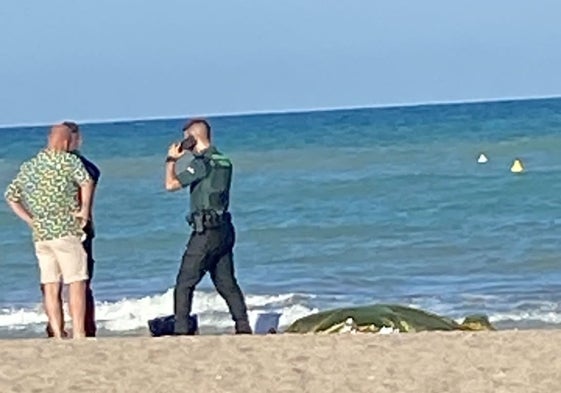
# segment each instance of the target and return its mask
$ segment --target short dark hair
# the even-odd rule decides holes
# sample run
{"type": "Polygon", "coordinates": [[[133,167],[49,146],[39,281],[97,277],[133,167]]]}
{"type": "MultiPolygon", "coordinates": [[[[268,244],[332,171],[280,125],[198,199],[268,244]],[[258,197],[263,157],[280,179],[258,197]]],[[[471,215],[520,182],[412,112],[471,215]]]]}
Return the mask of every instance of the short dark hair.
{"type": "Polygon", "coordinates": [[[194,118],[196,119],[191,119],[185,123],[182,129],[184,131],[188,130],[190,127],[196,124],[201,124],[205,126],[208,136],[209,140],[211,136],[211,127],[208,121],[204,119],[200,118],[194,118]]]}
{"type": "Polygon", "coordinates": [[[62,124],[68,128],[70,129],[71,133],[77,133],[79,132],[79,128],[78,124],[72,121],[64,121],[62,124]]]}

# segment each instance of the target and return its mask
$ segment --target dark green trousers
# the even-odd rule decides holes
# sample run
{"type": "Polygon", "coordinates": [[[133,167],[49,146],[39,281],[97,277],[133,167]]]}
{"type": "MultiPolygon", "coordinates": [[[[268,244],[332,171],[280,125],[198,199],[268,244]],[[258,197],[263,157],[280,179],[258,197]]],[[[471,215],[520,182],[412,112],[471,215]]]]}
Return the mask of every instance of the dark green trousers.
{"type": "Polygon", "coordinates": [[[232,222],[228,221],[215,228],[205,230],[201,233],[193,232],[188,242],[177,277],[174,293],[175,335],[192,334],[193,330],[190,324],[189,316],[191,312],[193,295],[196,286],[208,271],[217,291],[226,302],[235,325],[235,331],[239,334],[252,334],[247,314],[247,309],[244,297],[235,277],[233,257],[233,249],[235,241],[235,231],[232,222]]]}

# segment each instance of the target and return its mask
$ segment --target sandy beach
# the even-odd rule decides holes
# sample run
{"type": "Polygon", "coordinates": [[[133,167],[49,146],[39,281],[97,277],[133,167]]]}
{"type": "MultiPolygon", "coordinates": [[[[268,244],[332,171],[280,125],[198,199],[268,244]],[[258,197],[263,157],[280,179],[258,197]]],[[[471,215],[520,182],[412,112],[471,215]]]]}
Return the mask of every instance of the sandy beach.
{"type": "Polygon", "coordinates": [[[561,373],[561,331],[549,330],[469,333],[430,333],[379,335],[331,335],[209,336],[152,338],[148,337],[104,338],[79,341],[56,341],[43,339],[23,340],[5,340],[1,342],[0,392],[284,392],[468,392],[472,393],[495,392],[557,392],[561,373]]]}

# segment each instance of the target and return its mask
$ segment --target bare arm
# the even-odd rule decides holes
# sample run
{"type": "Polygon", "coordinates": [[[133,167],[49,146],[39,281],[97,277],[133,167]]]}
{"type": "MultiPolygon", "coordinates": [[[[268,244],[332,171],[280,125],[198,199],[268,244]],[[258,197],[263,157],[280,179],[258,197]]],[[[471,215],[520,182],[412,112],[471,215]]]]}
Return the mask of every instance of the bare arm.
{"type": "Polygon", "coordinates": [[[92,186],[91,200],[90,205],[90,220],[93,216],[94,203],[95,197],[95,193],[97,188],[95,182],[92,186]]]}
{"type": "MultiPolygon", "coordinates": [[[[79,156],[86,169],[86,170],[92,179],[93,183],[93,187],[91,197],[91,201],[89,213],[90,220],[92,220],[93,216],[94,205],[95,199],[95,195],[97,188],[97,186],[101,176],[101,173],[98,167],[93,163],[82,156],[79,156]]],[[[82,201],[81,189],[80,191],[80,201],[82,201]]]]}
{"type": "Polygon", "coordinates": [[[8,204],[11,209],[19,218],[25,222],[31,227],[33,223],[33,216],[27,209],[22,202],[23,195],[21,185],[21,178],[22,174],[25,170],[25,164],[20,168],[20,172],[18,174],[9,185],[5,193],[5,198],[8,204]]]}
{"type": "Polygon", "coordinates": [[[80,185],[81,200],[81,204],[80,215],[86,222],[89,220],[91,214],[94,189],[94,185],[91,179],[84,182],[80,185]]]}
{"type": "Polygon", "coordinates": [[[33,218],[21,202],[16,202],[9,200],[7,200],[7,202],[12,211],[22,220],[28,224],[30,226],[32,226],[33,222],[33,218]]]}
{"type": "Polygon", "coordinates": [[[176,191],[182,188],[182,186],[176,174],[176,163],[177,162],[173,161],[166,162],[165,175],[165,186],[166,190],[171,192],[176,191]]]}
{"type": "Polygon", "coordinates": [[[73,179],[80,187],[80,195],[81,203],[80,210],[74,215],[82,221],[82,228],[86,225],[90,218],[93,191],[94,187],[94,182],[93,180],[87,171],[84,165],[79,158],[74,155],[70,155],[70,163],[71,175],[73,179]]]}

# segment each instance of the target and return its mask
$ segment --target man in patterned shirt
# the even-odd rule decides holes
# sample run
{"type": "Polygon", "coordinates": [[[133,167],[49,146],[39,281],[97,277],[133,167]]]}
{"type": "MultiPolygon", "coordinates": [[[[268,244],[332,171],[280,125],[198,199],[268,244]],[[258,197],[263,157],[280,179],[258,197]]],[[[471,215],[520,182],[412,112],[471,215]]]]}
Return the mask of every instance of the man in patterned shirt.
{"type": "MultiPolygon", "coordinates": [[[[91,203],[90,218],[83,230],[85,235],[82,239],[82,244],[87,256],[88,276],[86,283],[85,327],[85,331],[86,337],[95,337],[96,333],[95,312],[95,303],[91,283],[93,276],[95,261],[93,257],[93,241],[95,234],[93,219],[91,212],[93,209],[95,189],[98,183],[101,173],[97,166],[82,155],[79,150],[82,143],[81,133],[77,123],[70,121],[65,121],[62,124],[70,129],[71,133],[71,142],[69,147],[69,151],[80,159],[92,179],[94,187],[92,192],[91,203]]],[[[62,321],[61,323],[63,336],[67,336],[64,327],[64,315],[61,308],[62,321]]],[[[46,330],[48,337],[52,337],[53,333],[48,323],[46,330]]],[[[59,288],[60,305],[62,309],[62,284],[59,288]]],[[[78,194],[78,202],[81,203],[80,194],[78,194]]],[[[43,284],[40,289],[44,291],[43,284]]]]}
{"type": "Polygon", "coordinates": [[[85,283],[88,278],[87,269],[87,257],[82,245],[83,228],[89,220],[93,183],[83,164],[78,157],[68,152],[71,141],[71,133],[69,128],[61,124],[53,126],[49,135],[47,148],[41,151],[34,157],[22,164],[18,173],[6,190],[5,197],[13,212],[30,226],[40,273],[41,282],[44,286],[44,304],[54,338],[62,338],[62,319],[60,301],[58,296],[60,280],[69,285],[70,309],[73,325],[73,338],[85,338],[85,283]],[[79,191],[81,196],[81,207],[76,196],[79,191]]]}

